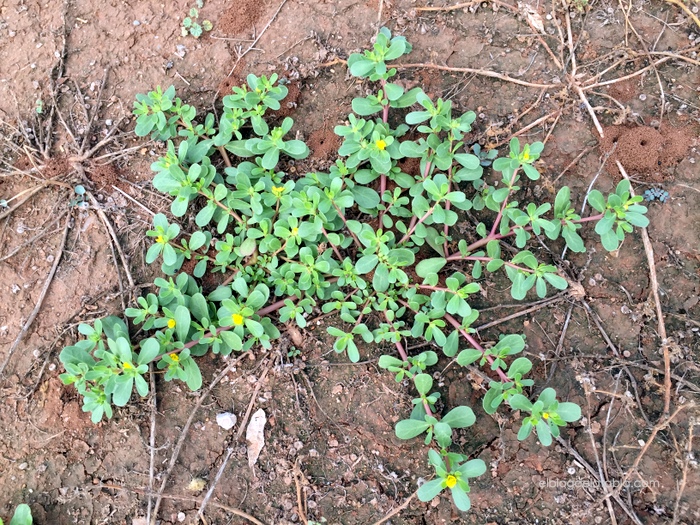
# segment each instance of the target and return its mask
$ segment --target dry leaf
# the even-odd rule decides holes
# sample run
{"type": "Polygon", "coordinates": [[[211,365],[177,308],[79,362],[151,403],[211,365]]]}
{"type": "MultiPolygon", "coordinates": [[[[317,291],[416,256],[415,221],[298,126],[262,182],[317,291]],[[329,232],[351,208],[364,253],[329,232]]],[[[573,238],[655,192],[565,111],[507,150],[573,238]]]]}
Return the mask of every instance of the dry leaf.
{"type": "Polygon", "coordinates": [[[527,19],[530,25],[542,34],[545,34],[545,31],[542,18],[540,14],[531,6],[529,4],[519,3],[518,3],[520,11],[527,19]]]}
{"type": "Polygon", "coordinates": [[[260,409],[253,414],[246,430],[246,435],[247,447],[249,466],[252,467],[256,464],[261,451],[264,446],[264,429],[267,419],[263,409],[260,409]]]}

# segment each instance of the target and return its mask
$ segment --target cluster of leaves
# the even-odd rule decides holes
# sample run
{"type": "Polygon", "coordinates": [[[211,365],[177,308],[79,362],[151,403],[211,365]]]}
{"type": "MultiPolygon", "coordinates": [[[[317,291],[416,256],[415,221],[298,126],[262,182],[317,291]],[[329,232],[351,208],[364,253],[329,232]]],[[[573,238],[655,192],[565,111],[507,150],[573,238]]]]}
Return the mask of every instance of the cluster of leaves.
{"type": "MultiPolygon", "coordinates": [[[[9,525],[32,525],[33,521],[31,510],[29,506],[25,504],[19,504],[16,508],[12,518],[11,519],[9,525]]],[[[0,517],[0,525],[3,525],[3,521],[0,517]]]]}
{"type": "Polygon", "coordinates": [[[181,35],[184,37],[191,35],[196,38],[202,37],[203,31],[211,31],[213,27],[212,23],[208,20],[203,20],[200,25],[199,20],[199,9],[202,9],[204,5],[204,0],[196,0],[196,7],[192,7],[189,11],[188,15],[182,20],[181,27],[181,35]]]}
{"type": "Polygon", "coordinates": [[[579,406],[559,401],[550,387],[533,402],[528,400],[532,362],[519,354],[526,348],[522,334],[502,334],[497,344],[486,348],[476,340],[472,326],[479,314],[470,304],[484,272],[505,271],[514,298],[523,299],[532,288],[543,298],[550,288],[565,289],[568,281],[553,267],[525,248],[534,235],[563,240],[572,251],[585,251],[579,231],[583,222],[596,221],[605,247],[615,250],[632,225],[645,226],[644,210],[623,181],[607,200],[595,191],[589,197],[599,215],[582,218],[573,210],[568,187],[559,190],[553,205],[515,202],[521,174],[534,181],[540,176],[536,163],[544,145],[511,141],[507,158],[483,155],[464,140],[476,117],[472,111],[455,116],[450,100],[431,100],[419,87],[408,91],[392,80],[397,71],[386,63],[411,51],[408,41],[382,28],[371,50],[348,57],[350,73],[377,85],[375,94],[354,99],[348,120],[334,129],[342,141],[335,164],[326,172],[311,172],[290,179],[281,167],[310,154],[304,142],[288,137],[293,126],[291,117],[277,122],[266,113],[277,110],[288,91],[275,74],[268,78],[249,75],[246,84],[224,98],[220,122],[210,113],[198,124],[196,110],[175,97],[174,87],[136,97],[137,134],[167,141],[167,153],[153,164],[155,189],[172,196],[171,220],[159,213],[147,235],[154,241],[146,255],[147,263],[159,262],[167,279],[156,279],[155,290],[125,312],[147,337],[134,345],[123,322],[113,317],[78,328],[86,339],[62,350],[63,382],[75,384],[95,422],[127,402],[134,387],[142,397],[149,391],[143,376],[152,364],[166,370],[165,379],[181,379],[193,390],[202,384],[195,358],[209,351],[224,355],[260,346],[268,349],[286,322],[304,328],[311,312],[335,313],[339,323],[326,329],[334,339],[334,349],[356,363],[361,358],[358,343],[390,343],[397,353],[380,357],[379,366],[394,374],[397,382],[410,382],[417,393],[410,416],[396,425],[396,435],[404,440],[423,435],[436,478],[422,486],[418,494],[425,502],[448,488],[458,508],[469,509],[469,480],[486,471],[483,462],[454,451],[453,434],[476,423],[474,413],[467,405],[445,411],[428,369],[438,363],[439,354],[431,349],[411,356],[404,345],[406,339],[423,339],[462,367],[481,366],[492,379],[482,404],[488,414],[504,405],[524,415],[518,437],[526,440],[534,427],[541,443],[548,446],[564,424],[580,419],[579,406]],[[472,244],[454,234],[461,213],[473,209],[480,218],[472,244]],[[209,272],[222,272],[228,283],[206,294],[196,280],[209,272]],[[196,228],[188,233],[175,221],[192,211],[196,228]],[[418,159],[418,172],[404,173],[398,161],[408,158],[418,159]],[[393,127],[387,118],[391,109],[403,110],[404,122],[393,127]],[[506,257],[502,245],[511,239],[517,251],[506,257]],[[192,276],[180,272],[185,263],[193,264],[192,276]],[[406,138],[412,126],[418,138],[406,138]],[[484,173],[484,165],[492,162],[490,173],[484,173]]]}

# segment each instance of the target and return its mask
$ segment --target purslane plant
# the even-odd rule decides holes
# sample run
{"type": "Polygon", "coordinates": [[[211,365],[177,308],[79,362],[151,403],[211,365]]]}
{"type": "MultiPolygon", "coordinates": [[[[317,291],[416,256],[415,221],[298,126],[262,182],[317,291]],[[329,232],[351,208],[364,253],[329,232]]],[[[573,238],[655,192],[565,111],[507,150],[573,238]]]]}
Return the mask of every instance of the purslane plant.
{"type": "Polygon", "coordinates": [[[310,152],[304,143],[289,136],[293,123],[291,117],[277,123],[267,113],[278,109],[288,90],[273,77],[248,76],[246,84],[225,97],[219,122],[209,113],[199,125],[195,109],[176,98],[173,87],[136,97],[136,134],[167,141],[167,153],[153,164],[155,189],[172,196],[171,214],[177,219],[193,212],[196,229],[190,233],[161,213],[154,218],[146,261],[160,261],[165,278],[155,279],[156,292],[147,295],[125,313],[147,335],[132,343],[127,326],[115,316],[78,327],[85,339],[62,350],[63,382],[76,385],[94,422],[112,416],[112,405],[125,406],[135,388],[142,397],[149,392],[144,376],[152,362],[165,373],[165,380],[182,379],[193,391],[203,382],[195,358],[209,351],[224,355],[257,347],[269,348],[285,322],[304,328],[311,312],[337,313],[335,324],[327,329],[337,351],[356,363],[361,358],[358,343],[390,343],[397,353],[380,357],[379,366],[395,375],[396,382],[410,382],[417,395],[410,416],[396,424],[396,435],[403,440],[423,436],[436,477],[419,488],[418,497],[426,502],[448,488],[458,509],[469,509],[469,479],[485,473],[485,463],[453,450],[454,431],[472,426],[476,419],[470,406],[444,407],[429,371],[439,360],[433,349],[410,355],[405,340],[422,338],[462,367],[482,367],[492,379],[483,400],[484,410],[491,415],[503,404],[524,415],[517,438],[526,439],[534,428],[541,443],[548,446],[566,423],[577,421],[582,413],[576,404],[557,400],[555,390],[546,388],[533,403],[527,397],[534,382],[527,377],[534,363],[520,355],[526,344],[521,334],[503,334],[494,346],[480,345],[471,327],[479,314],[469,303],[484,272],[503,271],[512,284],[511,295],[522,300],[532,289],[543,298],[550,288],[565,290],[567,282],[554,265],[541,261],[526,248],[533,236],[562,239],[573,252],[586,251],[579,231],[583,223],[594,221],[604,247],[614,251],[633,226],[647,226],[640,197],[630,197],[628,181],[623,180],[607,199],[595,190],[588,198],[598,214],[582,218],[573,210],[568,187],[561,188],[552,204],[521,203],[515,200],[523,174],[532,181],[540,177],[536,164],[544,145],[538,143],[521,145],[515,137],[505,158],[477,155],[464,138],[475,118],[473,111],[454,116],[451,101],[432,101],[419,87],[408,91],[390,80],[397,74],[387,63],[411,51],[409,42],[383,28],[370,51],[348,57],[350,73],[377,85],[376,94],[354,99],[348,120],[334,129],[343,140],[338,159],[328,172],[314,172],[291,178],[282,170],[293,159],[304,159],[310,152]],[[453,228],[468,209],[485,219],[475,226],[472,243],[458,237],[453,228]],[[209,272],[223,272],[226,283],[206,294],[197,280],[209,272]],[[418,158],[420,168],[414,174],[402,171],[400,159],[418,158]],[[393,126],[388,119],[392,110],[402,110],[403,123],[393,126]],[[520,251],[507,257],[501,247],[509,241],[520,251]],[[485,158],[500,177],[484,176],[485,158]],[[195,263],[191,275],[179,272],[187,260],[195,263]],[[412,127],[418,139],[406,138],[412,127]]]}

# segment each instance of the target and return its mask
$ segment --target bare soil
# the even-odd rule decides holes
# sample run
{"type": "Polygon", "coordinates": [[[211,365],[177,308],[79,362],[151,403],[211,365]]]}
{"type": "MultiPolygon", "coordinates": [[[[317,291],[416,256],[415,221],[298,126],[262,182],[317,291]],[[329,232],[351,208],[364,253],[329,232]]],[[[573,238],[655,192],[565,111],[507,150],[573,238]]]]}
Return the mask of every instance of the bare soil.
{"type": "MultiPolygon", "coordinates": [[[[488,343],[507,331],[525,332],[538,390],[549,386],[583,407],[584,419],[566,429],[563,442],[544,449],[534,438],[517,442],[517,414],[503,411],[490,418],[481,409],[485,377],[442,361],[433,371],[446,405],[467,404],[474,408],[479,424],[456,435],[456,449],[485,461],[490,471],[472,484],[472,512],[460,513],[446,497],[422,504],[415,497],[383,523],[413,525],[458,523],[491,524],[691,524],[700,522],[698,456],[700,333],[700,107],[699,28],[678,6],[662,0],[590,1],[583,11],[569,11],[579,75],[602,84],[585,92],[606,135],[601,138],[586,108],[563,74],[570,53],[563,8],[534,2],[529,18],[502,4],[484,2],[449,11],[419,11],[421,0],[207,1],[199,17],[211,20],[215,29],[200,39],[180,37],[180,22],[194,2],[9,0],[0,5],[0,198],[9,202],[0,212],[0,360],[7,363],[0,376],[0,516],[7,521],[17,503],[29,503],[37,524],[144,524],[150,486],[158,489],[178,440],[184,439],[156,520],[159,524],[197,523],[195,514],[230,449],[233,453],[205,512],[206,524],[250,524],[235,508],[268,525],[320,522],[336,525],[375,524],[407,501],[430,471],[421,442],[397,440],[392,427],[410,412],[411,392],[377,367],[382,348],[362,347],[362,362],[354,365],[332,351],[325,317],[300,334],[286,333],[270,353],[255,350],[237,362],[195,411],[200,395],[156,376],[155,449],[151,449],[151,399],[134,401],[108,421],[93,426],[75,390],[60,383],[59,349],[78,339],[77,324],[122,311],[159,273],[144,262],[151,214],[169,210],[169,200],[152,189],[149,165],[165,151],[163,145],[135,139],[130,111],[136,94],[173,83],[182,99],[207,112],[248,75],[277,73],[289,83],[290,97],[276,117],[293,116],[300,137],[309,141],[312,158],[285,166],[289,172],[329,168],[339,141],[331,131],[347,117],[352,99],[367,87],[349,76],[342,59],[368,45],[380,22],[411,41],[415,49],[405,62],[447,65],[452,71],[423,67],[400,68],[398,78],[406,87],[421,86],[431,95],[451,99],[455,108],[478,113],[470,141],[501,149],[521,129],[521,141],[546,140],[539,181],[525,185],[522,198],[551,202],[560,185],[570,185],[578,209],[591,182],[604,193],[619,181],[615,160],[626,166],[638,194],[653,186],[669,191],[669,201],[649,203],[650,236],[672,361],[672,411],[686,407],[662,427],[664,368],[647,260],[639,231],[629,235],[617,253],[606,253],[591,230],[584,230],[588,254],[563,254],[560,243],[535,247],[538,257],[555,262],[578,278],[581,294],[566,294],[529,312],[534,296],[518,305],[509,296],[508,281],[496,273],[481,282],[479,339],[488,343]],[[248,467],[244,436],[216,425],[218,412],[235,412],[240,422],[249,406],[267,412],[266,445],[255,468],[248,467]],[[601,474],[612,490],[630,472],[619,499],[607,502],[601,474]],[[82,207],[72,187],[83,184],[97,202],[82,207]],[[116,126],[115,139],[84,160],[78,157],[107,137],[116,126]],[[58,257],[56,270],[34,321],[28,323],[58,257]],[[112,227],[129,270],[128,274],[97,205],[112,227]],[[31,148],[51,142],[46,155],[31,148]],[[486,69],[510,80],[474,73],[486,69]],[[554,87],[530,87],[511,80],[554,87]],[[293,343],[301,352],[290,358],[293,343]]],[[[199,358],[206,386],[231,362],[216,356],[199,358]]],[[[460,228],[468,239],[474,227],[467,216],[460,228]]]]}

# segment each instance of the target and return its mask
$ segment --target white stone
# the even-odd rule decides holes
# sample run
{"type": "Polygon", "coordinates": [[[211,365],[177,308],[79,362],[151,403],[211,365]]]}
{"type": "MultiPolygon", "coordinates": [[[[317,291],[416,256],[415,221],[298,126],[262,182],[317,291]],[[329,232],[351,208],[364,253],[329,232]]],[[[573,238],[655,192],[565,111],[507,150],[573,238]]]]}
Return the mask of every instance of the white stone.
{"type": "Polygon", "coordinates": [[[234,427],[237,421],[237,417],[234,413],[225,412],[223,413],[217,414],[216,418],[217,424],[225,430],[229,430],[234,427]]]}

